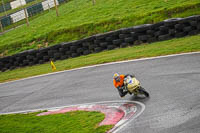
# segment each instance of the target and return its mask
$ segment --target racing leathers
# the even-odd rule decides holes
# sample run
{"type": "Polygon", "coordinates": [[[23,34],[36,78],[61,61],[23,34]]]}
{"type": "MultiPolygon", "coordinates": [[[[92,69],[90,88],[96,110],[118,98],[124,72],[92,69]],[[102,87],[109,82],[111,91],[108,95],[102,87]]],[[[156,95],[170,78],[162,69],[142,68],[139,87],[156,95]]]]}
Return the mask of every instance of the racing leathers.
{"type": "Polygon", "coordinates": [[[124,79],[128,76],[134,77],[134,75],[126,74],[128,75],[119,75],[120,77],[120,81],[115,81],[117,80],[113,79],[113,83],[115,87],[116,87],[118,91],[120,96],[123,97],[128,93],[128,91],[125,85],[124,84],[124,79]]]}

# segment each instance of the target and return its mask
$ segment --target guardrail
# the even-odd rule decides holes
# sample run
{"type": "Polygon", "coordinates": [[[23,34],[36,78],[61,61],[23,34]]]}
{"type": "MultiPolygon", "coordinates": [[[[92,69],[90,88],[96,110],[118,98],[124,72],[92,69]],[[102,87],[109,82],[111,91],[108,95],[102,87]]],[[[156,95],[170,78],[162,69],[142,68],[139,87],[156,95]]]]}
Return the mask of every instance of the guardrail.
{"type": "Polygon", "coordinates": [[[2,4],[0,6],[0,13],[5,12],[9,10],[19,8],[17,7],[23,6],[33,1],[36,1],[34,0],[17,0],[9,2],[4,4],[3,0],[2,0],[2,4]]]}
{"type": "MultiPolygon", "coordinates": [[[[17,11],[14,13],[12,13],[2,17],[0,17],[0,23],[2,26],[2,28],[6,27],[12,24],[22,20],[26,18],[26,15],[24,14],[27,14],[27,17],[31,17],[43,11],[48,10],[51,8],[55,7],[55,5],[54,0],[45,0],[41,2],[25,8],[17,11]]],[[[67,3],[67,0],[56,0],[56,5],[60,5],[62,3],[66,1],[67,3]]],[[[32,0],[28,0],[30,1],[32,0]]]]}
{"type": "Polygon", "coordinates": [[[196,15],[198,16],[193,16],[185,18],[176,18],[165,20],[161,22],[154,24],[146,24],[127,28],[123,28],[118,30],[105,33],[99,34],[80,40],[69,42],[65,42],[52,46],[36,50],[30,50],[26,51],[10,56],[5,57],[0,59],[0,69],[2,72],[10,69],[11,70],[19,67],[30,66],[37,64],[42,64],[51,60],[60,60],[64,59],[71,58],[83,55],[87,55],[91,53],[95,53],[100,52],[104,50],[111,50],[116,48],[142,44],[143,43],[150,43],[158,41],[169,40],[169,39],[183,37],[189,35],[195,35],[200,33],[200,15],[196,15]]]}

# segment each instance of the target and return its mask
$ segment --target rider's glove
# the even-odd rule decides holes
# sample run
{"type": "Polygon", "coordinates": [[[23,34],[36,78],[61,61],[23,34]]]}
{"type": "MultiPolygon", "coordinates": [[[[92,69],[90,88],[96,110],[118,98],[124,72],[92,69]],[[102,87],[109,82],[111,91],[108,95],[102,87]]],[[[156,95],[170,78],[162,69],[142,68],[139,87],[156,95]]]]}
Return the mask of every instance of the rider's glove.
{"type": "Polygon", "coordinates": [[[126,86],[123,86],[122,88],[123,92],[127,92],[128,91],[126,86]]]}

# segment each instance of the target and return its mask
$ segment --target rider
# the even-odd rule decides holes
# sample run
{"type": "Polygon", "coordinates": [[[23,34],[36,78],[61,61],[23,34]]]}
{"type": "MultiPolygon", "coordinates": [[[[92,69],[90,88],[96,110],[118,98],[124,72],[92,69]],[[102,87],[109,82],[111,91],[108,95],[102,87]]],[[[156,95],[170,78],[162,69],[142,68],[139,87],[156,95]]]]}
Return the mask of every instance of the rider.
{"type": "Polygon", "coordinates": [[[128,76],[134,77],[134,75],[126,74],[128,75],[120,75],[117,73],[115,73],[113,77],[113,83],[114,85],[118,90],[120,96],[123,97],[128,93],[128,90],[124,88],[126,87],[124,84],[124,78],[126,78],[128,76]]]}

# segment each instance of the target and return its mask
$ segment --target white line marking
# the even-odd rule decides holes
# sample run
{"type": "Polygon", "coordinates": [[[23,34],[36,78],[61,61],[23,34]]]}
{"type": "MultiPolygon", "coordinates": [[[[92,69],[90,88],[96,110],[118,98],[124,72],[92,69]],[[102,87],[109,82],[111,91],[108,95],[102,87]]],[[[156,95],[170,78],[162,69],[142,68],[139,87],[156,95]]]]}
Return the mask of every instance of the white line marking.
{"type": "MultiPolygon", "coordinates": [[[[124,119],[122,118],[122,120],[119,121],[109,132],[113,132],[113,133],[119,131],[121,129],[120,127],[124,125],[127,125],[128,121],[129,121],[134,118],[134,116],[135,114],[134,114],[133,117],[129,118],[129,119],[124,119]],[[119,128],[120,128],[120,129],[119,128]]],[[[133,111],[134,113],[138,113],[136,112],[137,111],[137,107],[136,106],[134,106],[134,111],[133,111]]],[[[127,116],[127,112],[125,111],[124,113],[126,114],[124,116],[127,116]]],[[[143,108],[142,105],[139,104],[141,106],[141,108],[143,108]]],[[[141,110],[142,111],[142,110],[141,110]]]]}
{"type": "MultiPolygon", "coordinates": [[[[121,125],[127,121],[128,120],[123,120],[125,119],[121,120],[114,126],[117,127],[121,125]]],[[[113,126],[113,128],[114,128],[114,127],[113,126]]],[[[111,130],[112,130],[112,129],[111,128],[111,130]]]]}
{"type": "Polygon", "coordinates": [[[67,70],[51,73],[46,74],[35,76],[34,76],[26,78],[13,81],[3,82],[5,83],[0,83],[0,85],[9,83],[21,81],[25,80],[30,79],[41,77],[48,76],[48,75],[52,75],[65,72],[74,71],[84,69],[96,67],[101,66],[110,65],[124,63],[130,62],[134,62],[148,60],[158,59],[163,58],[172,57],[186,55],[199,54],[200,52],[192,52],[188,53],[174,54],[171,55],[161,56],[154,57],[144,58],[129,60],[114,62],[113,62],[102,64],[95,65],[89,66],[78,68],[73,69],[69,70],[67,70]]]}
{"type": "Polygon", "coordinates": [[[142,113],[145,109],[145,105],[140,103],[141,102],[134,102],[140,105],[141,107],[141,111],[135,115],[133,115],[133,117],[128,121],[115,130],[113,133],[116,133],[117,132],[126,126],[135,119],[142,114],[142,113]]]}
{"type": "MultiPolygon", "coordinates": [[[[131,119],[133,119],[135,114],[133,115],[134,116],[128,119],[125,119],[123,118],[112,129],[108,131],[108,133],[113,133],[119,131],[121,129],[121,126],[123,126],[123,125],[128,125],[126,123],[128,123],[128,121],[130,121],[131,119]]],[[[133,111],[134,113],[138,113],[136,112],[137,111],[137,107],[136,106],[134,106],[134,111],[133,111]]],[[[127,111],[124,111],[125,114],[124,116],[127,116],[127,111]]],[[[141,108],[143,108],[143,106],[141,104],[139,104],[141,106],[141,108]]],[[[134,102],[135,104],[136,102],[134,102]]],[[[143,112],[143,110],[141,110],[143,112]]],[[[138,103],[137,104],[138,104],[138,103]]],[[[122,109],[123,110],[123,109],[122,109]]]]}

